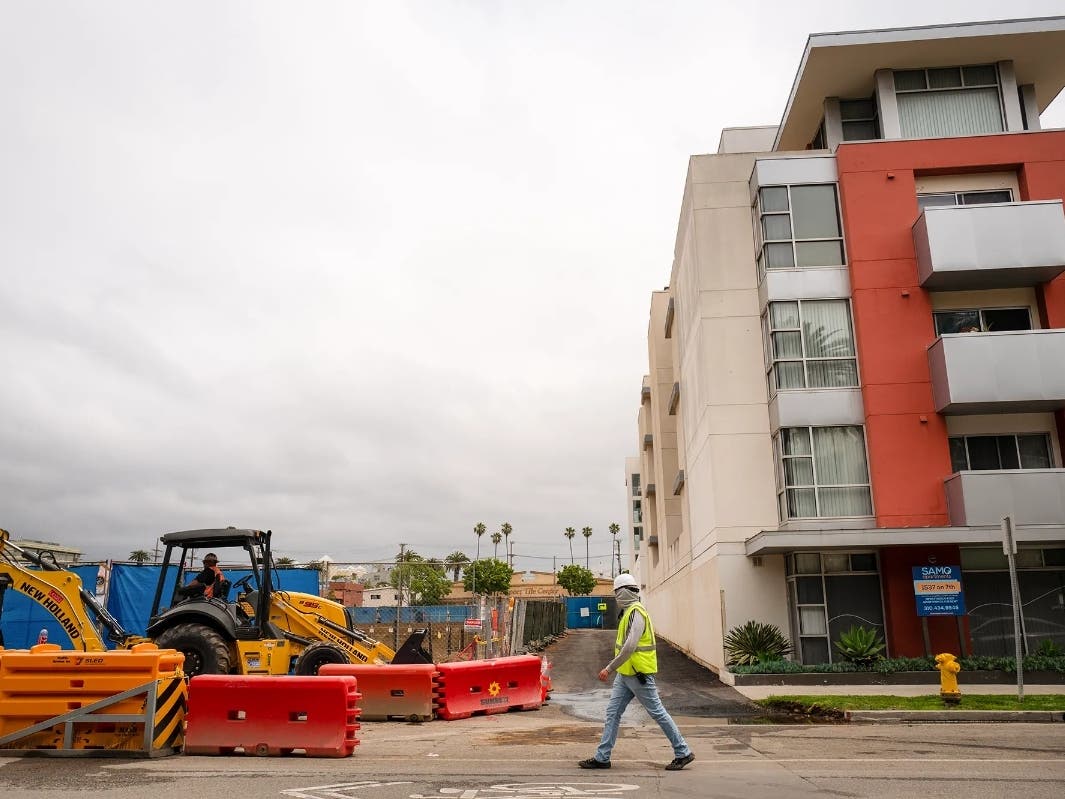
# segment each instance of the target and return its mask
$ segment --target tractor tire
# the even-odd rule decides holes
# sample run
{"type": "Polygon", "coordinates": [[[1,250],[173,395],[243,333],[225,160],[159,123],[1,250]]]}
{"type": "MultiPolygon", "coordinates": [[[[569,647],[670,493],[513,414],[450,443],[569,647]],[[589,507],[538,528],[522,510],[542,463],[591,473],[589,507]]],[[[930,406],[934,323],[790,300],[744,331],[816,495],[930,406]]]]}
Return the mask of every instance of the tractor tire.
{"type": "Polygon", "coordinates": [[[183,670],[189,678],[203,674],[228,674],[231,667],[231,655],[229,646],[221,634],[212,628],[205,625],[194,623],[182,623],[162,632],[155,639],[155,644],[160,648],[176,649],[185,655],[183,670]]]}
{"type": "Polygon", "coordinates": [[[298,658],[295,665],[295,674],[302,676],[316,676],[321,666],[328,664],[341,664],[349,662],[348,657],[341,648],[329,642],[321,641],[312,644],[305,649],[298,658]]]}

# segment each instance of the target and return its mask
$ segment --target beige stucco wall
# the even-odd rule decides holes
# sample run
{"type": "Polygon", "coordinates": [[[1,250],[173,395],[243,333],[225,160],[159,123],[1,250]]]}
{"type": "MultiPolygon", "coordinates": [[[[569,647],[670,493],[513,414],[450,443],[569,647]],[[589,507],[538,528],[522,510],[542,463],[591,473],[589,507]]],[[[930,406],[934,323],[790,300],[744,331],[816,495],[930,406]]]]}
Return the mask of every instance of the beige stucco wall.
{"type": "Polygon", "coordinates": [[[651,399],[643,405],[654,439],[653,453],[644,452],[641,465],[655,470],[659,524],[667,525],[669,536],[660,533],[659,552],[641,559],[645,598],[659,633],[701,662],[716,669],[724,666],[722,639],[727,630],[752,618],[788,628],[782,557],[766,557],[757,563],[745,555],[743,542],[753,534],[778,526],[748,179],[754,165],[754,155],[730,154],[692,157],[684,192],[669,290],[653,295],[648,334],[651,399]],[[662,416],[675,380],[681,384],[676,416],[662,416]],[[663,321],[669,297],[674,301],[672,338],[664,338],[663,321]],[[678,498],[671,494],[676,467],[685,469],[685,484],[678,498]]]}

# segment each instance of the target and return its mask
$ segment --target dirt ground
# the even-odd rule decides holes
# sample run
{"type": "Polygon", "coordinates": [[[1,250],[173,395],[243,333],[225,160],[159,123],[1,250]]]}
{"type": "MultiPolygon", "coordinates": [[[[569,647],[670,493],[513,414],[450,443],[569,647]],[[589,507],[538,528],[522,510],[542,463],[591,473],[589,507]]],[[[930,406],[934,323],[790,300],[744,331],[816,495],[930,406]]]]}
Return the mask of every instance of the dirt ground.
{"type": "MultiPolygon", "coordinates": [[[[760,715],[763,711],[729,686],[724,685],[710,670],[696,663],[659,638],[658,653],[659,672],[656,681],[665,707],[674,715],[697,717],[732,718],[760,715]]],[[[616,630],[581,629],[573,630],[547,648],[545,653],[552,664],[553,702],[566,706],[568,697],[608,691],[611,682],[601,683],[596,675],[612,658],[616,630]]]]}

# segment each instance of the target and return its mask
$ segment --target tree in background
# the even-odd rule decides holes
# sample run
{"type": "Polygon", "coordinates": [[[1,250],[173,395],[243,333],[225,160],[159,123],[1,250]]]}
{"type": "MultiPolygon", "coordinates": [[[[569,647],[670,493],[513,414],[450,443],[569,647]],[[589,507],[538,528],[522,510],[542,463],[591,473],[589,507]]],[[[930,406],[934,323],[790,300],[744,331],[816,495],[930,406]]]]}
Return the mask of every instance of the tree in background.
{"type": "Polygon", "coordinates": [[[143,565],[147,561],[151,559],[151,553],[145,550],[139,549],[132,551],[129,555],[129,560],[139,565],[143,565]]]}
{"type": "Polygon", "coordinates": [[[566,527],[564,533],[565,537],[568,539],[569,543],[570,554],[571,560],[571,564],[573,564],[574,560],[572,544],[573,539],[577,533],[573,527],[566,527]]]}
{"type": "Polygon", "coordinates": [[[574,596],[581,596],[590,594],[596,585],[596,579],[590,570],[575,564],[571,564],[563,567],[557,574],[557,583],[574,596]]]}
{"type": "Polygon", "coordinates": [[[477,560],[466,567],[464,575],[464,588],[472,593],[491,594],[505,594],[509,592],[513,570],[509,565],[496,559],[477,560]]]}
{"type": "Polygon", "coordinates": [[[582,529],[582,534],[586,541],[586,566],[585,568],[590,570],[589,541],[593,531],[591,527],[587,526],[582,529]]]}
{"type": "Polygon", "coordinates": [[[491,535],[491,540],[494,546],[493,559],[498,559],[498,545],[501,541],[503,537],[501,532],[496,532],[491,535]]]}
{"type": "Polygon", "coordinates": [[[512,525],[507,522],[504,522],[501,527],[501,532],[504,540],[505,560],[510,563],[509,537],[513,530],[512,525]]]}
{"type": "Polygon", "coordinates": [[[479,560],[479,552],[480,540],[486,531],[486,525],[482,522],[480,522],[474,526],[474,531],[477,538],[477,547],[475,560],[479,560]]]}
{"type": "Polygon", "coordinates": [[[390,577],[390,584],[399,591],[406,594],[409,605],[436,605],[451,592],[451,582],[447,579],[446,568],[442,562],[434,559],[426,560],[412,550],[407,550],[398,560],[390,577]]]}
{"type": "Polygon", "coordinates": [[[466,564],[470,563],[470,559],[462,551],[454,551],[445,557],[444,561],[447,566],[453,573],[453,579],[456,583],[459,579],[460,572],[466,564]]]}
{"type": "MultiPolygon", "coordinates": [[[[486,525],[482,522],[480,522],[475,525],[474,530],[477,540],[477,545],[475,561],[480,561],[479,554],[480,540],[486,531],[486,525]]],[[[476,593],[476,585],[474,582],[474,588],[471,593],[476,593]]]]}
{"type": "Polygon", "coordinates": [[[290,557],[284,556],[285,557],[276,558],[274,562],[277,567],[290,567],[295,565],[295,561],[290,557]]]}

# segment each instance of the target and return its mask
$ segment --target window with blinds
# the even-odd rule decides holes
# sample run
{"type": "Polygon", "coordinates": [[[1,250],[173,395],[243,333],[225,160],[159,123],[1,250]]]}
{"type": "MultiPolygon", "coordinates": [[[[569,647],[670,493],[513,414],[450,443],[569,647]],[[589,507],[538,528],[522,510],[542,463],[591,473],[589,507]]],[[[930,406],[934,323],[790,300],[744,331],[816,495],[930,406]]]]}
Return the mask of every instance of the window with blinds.
{"type": "Polygon", "coordinates": [[[894,71],[894,80],[901,130],[903,138],[915,138],[975,135],[1004,131],[1004,126],[998,72],[994,64],[972,66],[894,71]]]}

